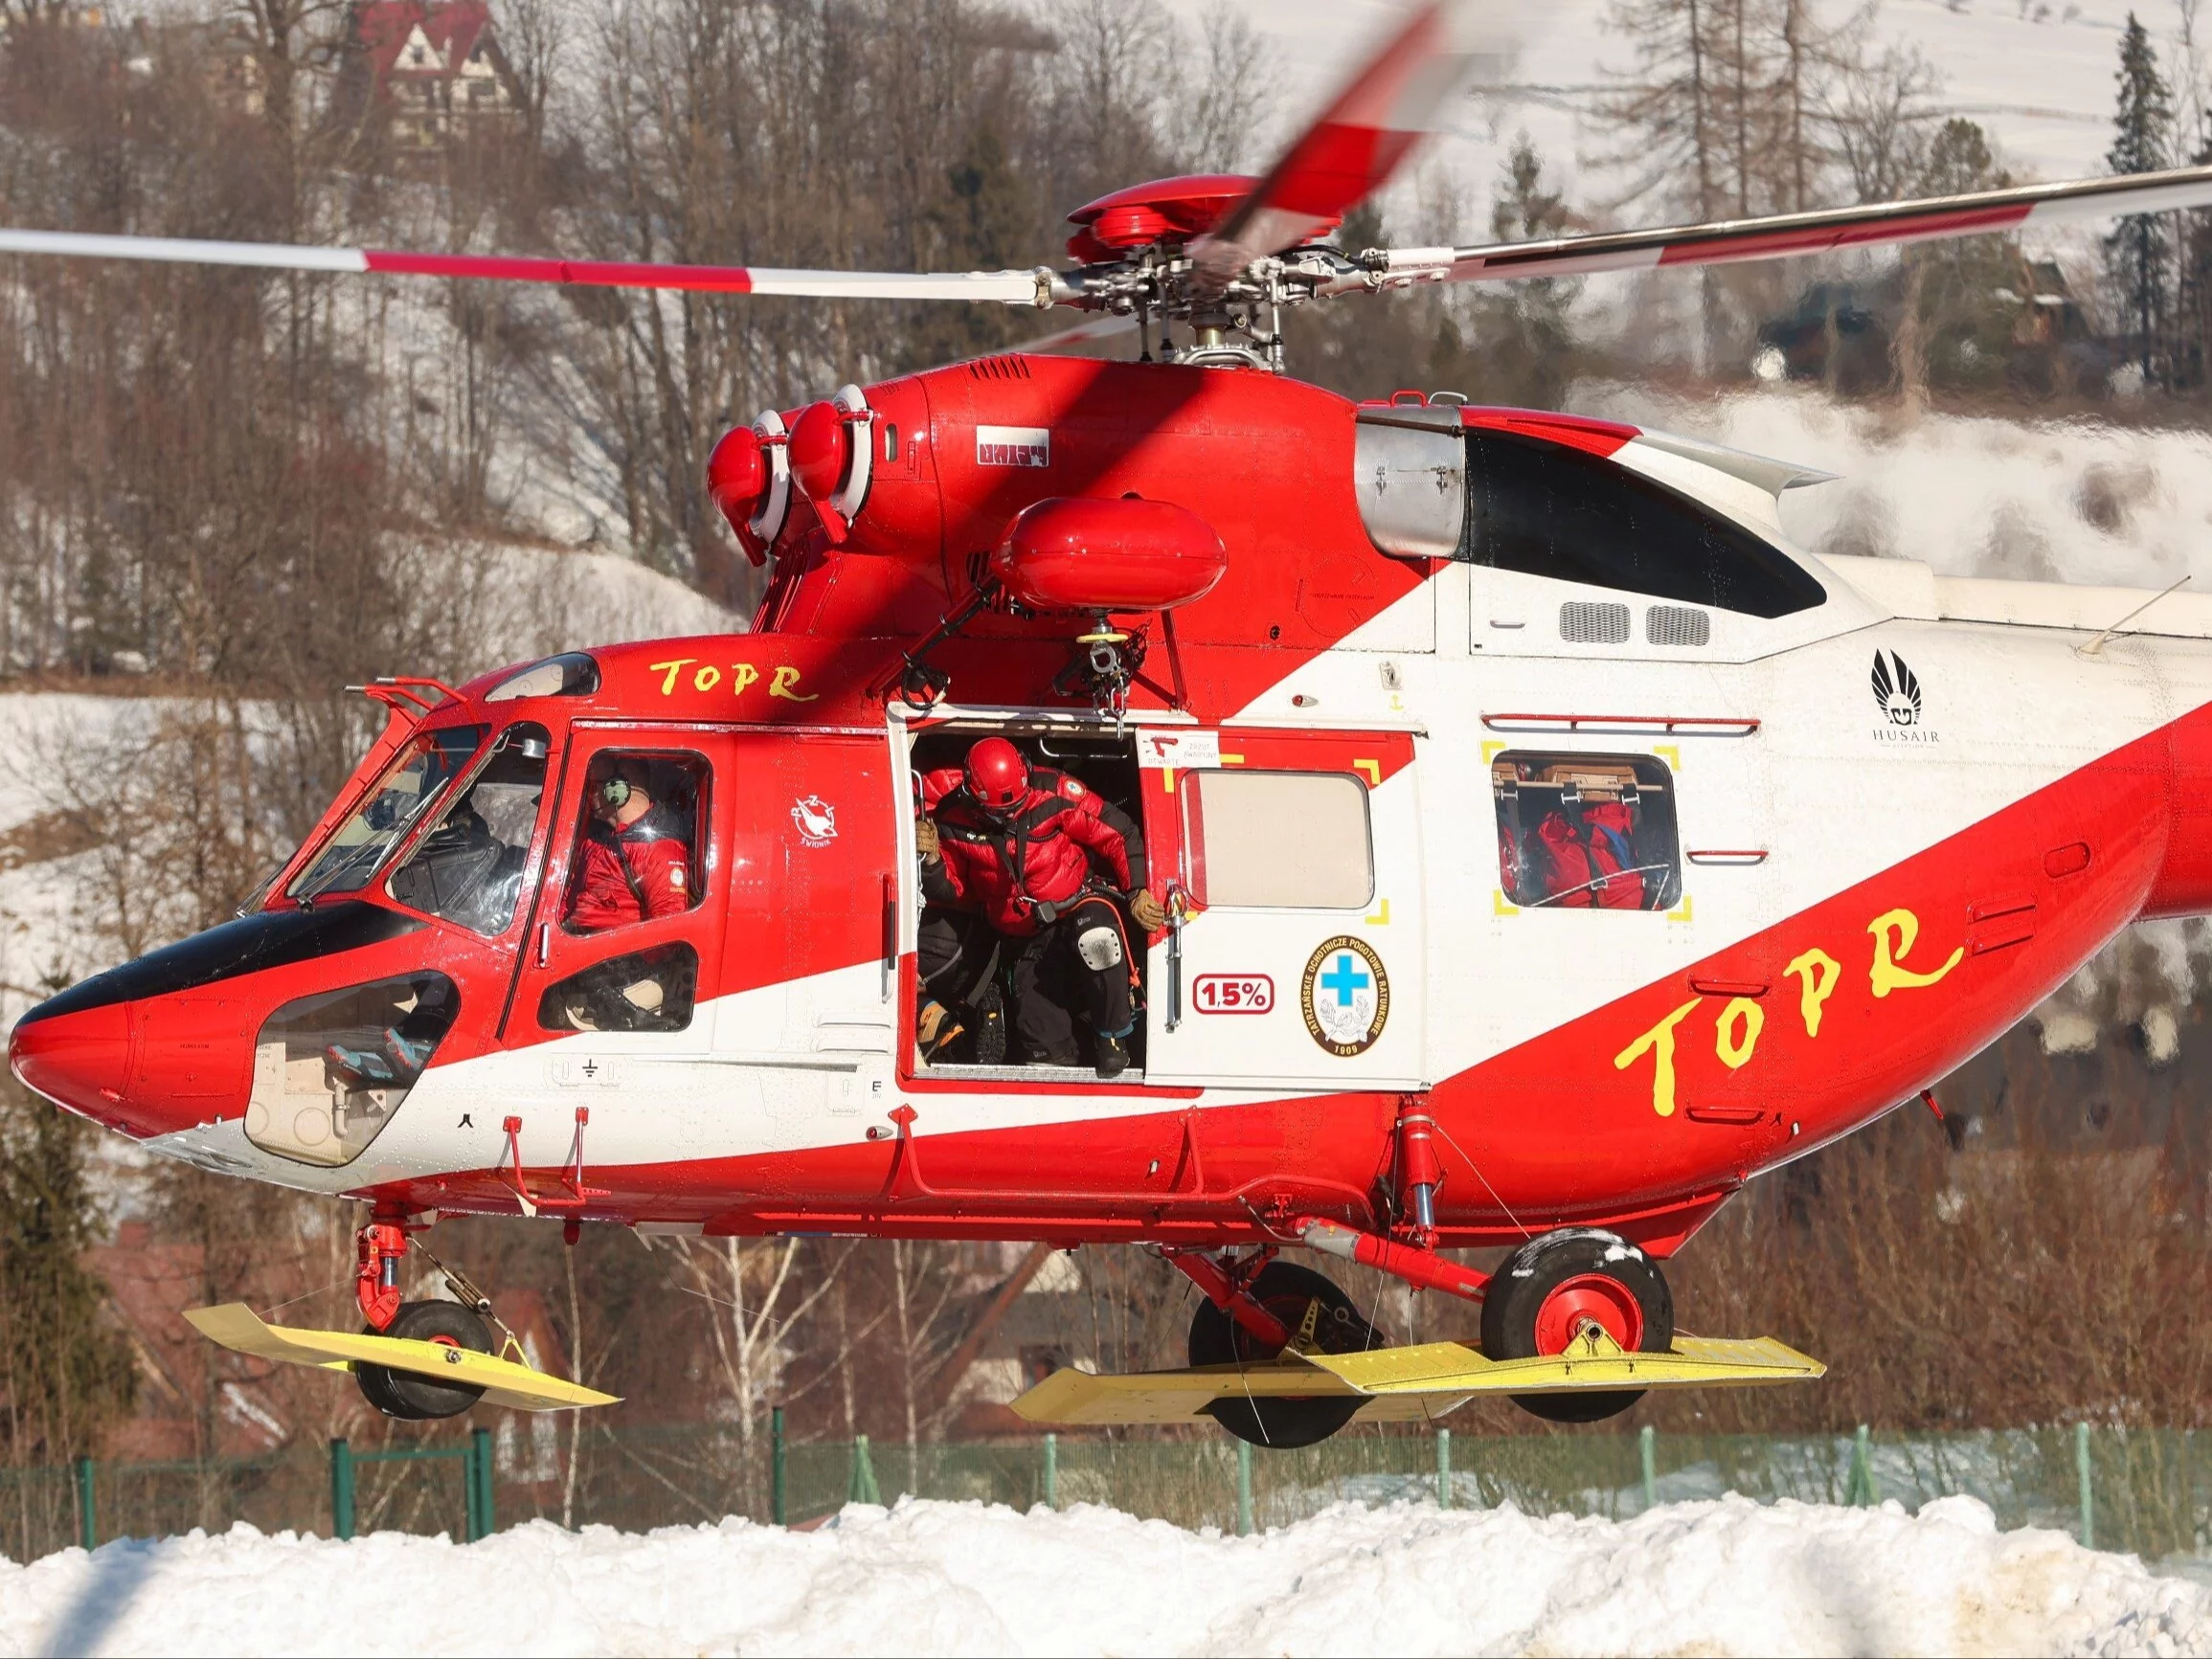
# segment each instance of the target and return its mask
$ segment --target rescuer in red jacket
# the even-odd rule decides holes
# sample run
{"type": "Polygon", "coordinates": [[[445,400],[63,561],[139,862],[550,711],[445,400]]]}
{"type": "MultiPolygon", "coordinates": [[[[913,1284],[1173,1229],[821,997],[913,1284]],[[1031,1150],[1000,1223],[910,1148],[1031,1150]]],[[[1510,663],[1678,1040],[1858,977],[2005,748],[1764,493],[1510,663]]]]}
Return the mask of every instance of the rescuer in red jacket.
{"type": "Polygon", "coordinates": [[[927,1048],[946,999],[966,1002],[986,992],[1002,960],[1008,964],[1013,998],[1012,1022],[1024,1059],[1053,1065],[1077,1065],[1073,1017],[1093,1027],[1098,1075],[1116,1077],[1129,1065],[1128,1039],[1134,1028],[1132,952],[1115,895],[1128,894],[1131,917],[1145,932],[1165,923],[1165,910],[1145,888],[1142,840],[1133,824],[1072,776],[1031,767],[1010,740],[988,736],[971,747],[964,767],[929,773],[921,779],[924,815],[917,826],[926,912],[918,955],[927,998],[918,1031],[927,1048]]]}
{"type": "Polygon", "coordinates": [[[651,770],[645,760],[624,757],[591,791],[592,824],[579,851],[567,922],[572,931],[596,932],[629,923],[681,913],[692,904],[690,860],[684,826],[658,809],[650,792],[651,770]]]}

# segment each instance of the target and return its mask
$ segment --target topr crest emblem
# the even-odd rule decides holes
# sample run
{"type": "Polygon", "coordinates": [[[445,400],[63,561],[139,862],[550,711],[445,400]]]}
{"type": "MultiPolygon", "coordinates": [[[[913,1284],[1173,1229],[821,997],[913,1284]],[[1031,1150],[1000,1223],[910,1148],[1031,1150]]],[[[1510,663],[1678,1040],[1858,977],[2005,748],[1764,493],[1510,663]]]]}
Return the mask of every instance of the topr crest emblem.
{"type": "Polygon", "coordinates": [[[1922,711],[1922,692],[1916,677],[1902,658],[1894,651],[1886,652],[1878,649],[1874,654],[1871,682],[1875,700],[1892,726],[1910,727],[1918,724],[1922,711]]]}
{"type": "Polygon", "coordinates": [[[1308,958],[1301,985],[1301,1013],[1310,1036],[1325,1051],[1339,1058],[1351,1058],[1367,1050],[1381,1035],[1388,1018],[1390,998],[1388,977],[1379,955],[1364,939],[1341,934],[1322,942],[1308,958]]]}

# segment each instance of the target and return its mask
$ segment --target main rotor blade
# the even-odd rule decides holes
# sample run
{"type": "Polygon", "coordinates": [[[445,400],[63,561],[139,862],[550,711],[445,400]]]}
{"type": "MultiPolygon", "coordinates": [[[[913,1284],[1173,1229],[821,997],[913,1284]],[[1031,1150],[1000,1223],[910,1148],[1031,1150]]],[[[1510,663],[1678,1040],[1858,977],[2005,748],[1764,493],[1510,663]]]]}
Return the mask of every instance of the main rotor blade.
{"type": "Polygon", "coordinates": [[[1419,140],[1429,132],[1438,113],[1479,57],[1477,0],[1426,0],[1219,225],[1192,248],[1203,275],[1223,282],[1256,258],[1295,246],[1339,217],[1387,182],[1419,140]]]}
{"type": "Polygon", "coordinates": [[[985,302],[1033,305],[1052,303],[1049,271],[1014,271],[924,274],[688,265],[421,253],[0,229],[0,254],[106,258],[327,273],[436,277],[577,286],[691,291],[793,297],[985,302]]]}
{"type": "Polygon", "coordinates": [[[1926,241],[2009,231],[2025,226],[2149,213],[2212,205],[2212,166],[2195,168],[1659,230],[1564,236],[1546,240],[1453,248],[1382,250],[1382,273],[1410,280],[1522,280],[1794,257],[1846,248],[1926,241]]]}

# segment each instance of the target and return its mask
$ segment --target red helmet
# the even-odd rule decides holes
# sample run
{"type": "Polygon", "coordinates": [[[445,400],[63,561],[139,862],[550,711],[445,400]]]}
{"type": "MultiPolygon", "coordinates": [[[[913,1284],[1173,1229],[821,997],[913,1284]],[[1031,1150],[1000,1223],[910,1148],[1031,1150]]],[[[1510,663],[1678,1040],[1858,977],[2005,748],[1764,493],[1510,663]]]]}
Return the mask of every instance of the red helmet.
{"type": "Polygon", "coordinates": [[[964,779],[967,792],[982,807],[993,812],[1008,810],[1021,799],[1028,787],[1029,766],[1018,749],[1007,739],[994,736],[982,739],[971,747],[966,759],[964,779]]]}

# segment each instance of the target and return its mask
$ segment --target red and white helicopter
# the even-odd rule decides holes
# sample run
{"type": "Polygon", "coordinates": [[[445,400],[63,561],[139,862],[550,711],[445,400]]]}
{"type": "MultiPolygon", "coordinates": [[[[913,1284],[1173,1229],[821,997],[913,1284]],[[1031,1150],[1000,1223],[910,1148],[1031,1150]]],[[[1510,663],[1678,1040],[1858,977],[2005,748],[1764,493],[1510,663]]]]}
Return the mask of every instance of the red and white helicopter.
{"type": "Polygon", "coordinates": [[[1141,337],[1134,363],[1007,352],[767,412],[716,448],[708,487],[771,582],[751,633],[613,646],[500,669],[457,687],[401,679],[365,687],[392,712],[350,784],[241,918],[86,980],[26,1015],[10,1045],[15,1074],[45,1097],[177,1159],[372,1205],[357,1249],[365,1334],[271,1329],[240,1308],[194,1315],[218,1339],[268,1356],[355,1369],[372,1401],[401,1417],[605,1399],[494,1356],[479,1298],[401,1304],[397,1264],[439,1214],[548,1214],[657,1233],[819,1234],[1150,1244],[1203,1288],[1186,1373],[1050,1379],[1019,1408],[1061,1423],[1214,1419],[1255,1443],[1303,1445],[1358,1417],[1417,1417],[1498,1389],[1554,1418],[1606,1416],[1646,1387],[1818,1375],[1780,1343],[1680,1337],[1660,1267],[1743,1183],[1907,1102],[2020,1018],[2133,919],[2212,912],[2212,598],[1935,575],[1925,563],[1813,557],[1784,538],[1775,502],[1818,472],[1629,425],[1412,394],[1361,406],[1284,376],[1278,317],[1291,305],[1407,286],[1765,258],[2212,204],[2212,168],[1667,230],[1482,247],[1340,251],[1324,235],[1390,174],[1446,102],[1474,49],[1471,6],[1422,4],[1263,179],[1194,176],[1132,187],[1078,210],[1068,269],[933,275],[654,266],[0,232],[0,251],[643,288],[1071,306],[1141,337]],[[1137,822],[1168,925],[1138,947],[1143,1008],[1125,1074],[924,1061],[916,1046],[916,777],[988,733],[1083,781],[1137,822]],[[682,824],[696,869],[687,909],[593,933],[564,920],[592,797],[621,762],[682,824]],[[1298,1245],[1483,1304],[1481,1343],[1388,1348],[1329,1280],[1275,1257],[1298,1245]],[[1439,1252],[1510,1245],[1494,1276],[1439,1252]]]}

